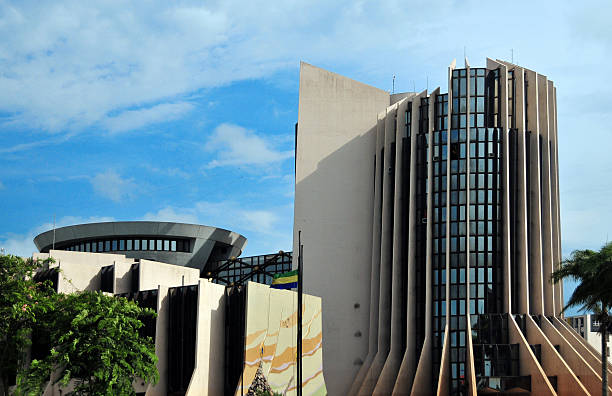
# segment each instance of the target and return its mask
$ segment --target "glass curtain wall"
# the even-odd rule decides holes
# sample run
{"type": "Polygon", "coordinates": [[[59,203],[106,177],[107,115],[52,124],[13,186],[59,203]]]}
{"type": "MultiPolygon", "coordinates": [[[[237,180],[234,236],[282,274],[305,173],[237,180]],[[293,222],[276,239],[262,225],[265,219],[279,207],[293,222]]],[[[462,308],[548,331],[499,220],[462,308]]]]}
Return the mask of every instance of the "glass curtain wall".
{"type": "Polygon", "coordinates": [[[479,315],[501,312],[502,299],[501,218],[501,123],[499,109],[499,71],[482,68],[452,70],[450,99],[451,103],[450,126],[447,125],[449,95],[438,95],[436,99],[432,150],[433,170],[432,266],[433,284],[433,371],[437,380],[444,341],[444,328],[448,317],[449,332],[451,391],[452,396],[465,393],[467,333],[467,314],[471,315],[472,326],[478,327],[479,315]]]}
{"type": "Polygon", "coordinates": [[[461,69],[452,71],[451,85],[451,121],[449,138],[450,152],[450,168],[449,206],[450,210],[449,223],[449,231],[450,303],[450,321],[449,326],[450,346],[451,394],[462,394],[464,389],[467,336],[466,302],[467,294],[467,230],[468,226],[467,217],[468,172],[467,168],[468,142],[468,116],[469,112],[468,77],[469,69],[461,69]]]}
{"type": "MultiPolygon", "coordinates": [[[[444,331],[446,323],[446,283],[447,279],[446,268],[446,231],[447,209],[447,163],[448,159],[447,130],[448,94],[437,95],[435,100],[432,154],[433,167],[432,200],[433,205],[432,234],[432,275],[433,316],[432,320],[433,330],[433,367],[434,373],[438,373],[440,368],[441,354],[444,342],[444,331]]],[[[437,379],[437,374],[432,378],[437,379]]]]}

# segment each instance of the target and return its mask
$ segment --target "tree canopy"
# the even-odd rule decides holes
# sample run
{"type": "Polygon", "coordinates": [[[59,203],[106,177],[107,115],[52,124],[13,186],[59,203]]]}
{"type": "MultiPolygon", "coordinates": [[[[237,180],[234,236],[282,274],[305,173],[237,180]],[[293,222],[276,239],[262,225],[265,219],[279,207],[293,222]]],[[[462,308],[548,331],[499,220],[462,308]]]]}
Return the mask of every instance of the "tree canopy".
{"type": "Polygon", "coordinates": [[[26,364],[26,352],[31,343],[30,333],[37,324],[37,318],[54,309],[54,293],[49,282],[36,282],[32,279],[32,275],[35,270],[48,263],[22,259],[16,256],[6,255],[0,255],[0,379],[2,383],[2,394],[8,394],[8,385],[14,378],[19,368],[26,364]]]}
{"type": "Polygon", "coordinates": [[[11,376],[17,373],[16,395],[39,395],[51,379],[62,386],[69,386],[73,395],[134,395],[133,382],[137,377],[148,383],[156,383],[159,377],[156,366],[157,359],[153,340],[140,334],[139,330],[143,325],[142,318],[156,314],[152,310],[139,307],[135,302],[97,292],[84,291],[71,294],[55,294],[48,282],[36,282],[31,275],[45,263],[22,259],[14,256],[0,256],[0,346],[4,352],[0,359],[3,383],[7,384],[11,376]],[[30,345],[32,339],[45,347],[33,354],[31,362],[27,361],[25,353],[30,345]]]}
{"type": "Polygon", "coordinates": [[[612,242],[607,242],[599,251],[595,251],[587,249],[574,251],[569,258],[564,260],[561,264],[560,268],[552,274],[552,281],[557,282],[565,278],[573,279],[579,282],[564,309],[571,307],[576,307],[593,311],[603,306],[608,308],[612,307],[612,267],[612,242]]]}

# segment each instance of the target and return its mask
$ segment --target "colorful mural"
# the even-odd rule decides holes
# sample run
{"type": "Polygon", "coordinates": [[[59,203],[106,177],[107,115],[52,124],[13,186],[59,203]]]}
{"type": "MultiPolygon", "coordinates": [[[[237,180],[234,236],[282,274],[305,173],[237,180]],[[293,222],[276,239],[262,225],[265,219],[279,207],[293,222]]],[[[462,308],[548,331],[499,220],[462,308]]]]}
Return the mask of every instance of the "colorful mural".
{"type": "MultiPolygon", "coordinates": [[[[272,289],[266,285],[251,282],[247,283],[245,359],[242,376],[244,382],[238,385],[235,395],[246,395],[250,386],[255,378],[258,369],[261,364],[261,370],[273,392],[289,395],[295,395],[297,386],[297,293],[287,290],[272,289]]],[[[302,352],[303,369],[302,374],[303,395],[327,395],[323,374],[322,359],[322,340],[321,301],[319,297],[304,295],[302,310],[303,317],[302,330],[303,337],[302,352]]]]}

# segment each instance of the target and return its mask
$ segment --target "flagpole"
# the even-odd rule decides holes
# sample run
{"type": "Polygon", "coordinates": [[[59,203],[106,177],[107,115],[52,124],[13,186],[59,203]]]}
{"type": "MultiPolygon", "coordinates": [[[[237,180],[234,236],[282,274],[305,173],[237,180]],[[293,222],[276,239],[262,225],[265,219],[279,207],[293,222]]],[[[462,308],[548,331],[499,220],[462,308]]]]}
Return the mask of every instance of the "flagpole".
{"type": "Polygon", "coordinates": [[[302,396],[302,308],[303,282],[303,247],[301,243],[301,231],[298,232],[298,247],[299,251],[298,262],[298,313],[297,311],[298,318],[297,341],[297,352],[298,358],[297,363],[298,365],[297,396],[302,396]]]}

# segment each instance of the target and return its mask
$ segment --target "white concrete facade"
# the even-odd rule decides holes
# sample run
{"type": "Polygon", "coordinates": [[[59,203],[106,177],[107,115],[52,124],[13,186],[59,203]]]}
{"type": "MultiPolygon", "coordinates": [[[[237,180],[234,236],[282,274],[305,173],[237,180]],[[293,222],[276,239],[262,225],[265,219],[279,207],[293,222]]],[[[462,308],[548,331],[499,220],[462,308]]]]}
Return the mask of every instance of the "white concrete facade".
{"type": "MultiPolygon", "coordinates": [[[[159,381],[155,386],[136,379],[134,383],[135,392],[149,396],[179,394],[188,396],[232,394],[243,383],[245,388],[235,394],[247,394],[260,361],[264,363],[264,377],[276,391],[284,391],[288,395],[295,395],[296,391],[297,297],[296,291],[271,289],[269,285],[250,282],[230,289],[202,278],[198,269],[147,260],[134,260],[119,254],[113,254],[52,250],[47,253],[37,253],[32,258],[43,260],[51,258],[55,261],[38,273],[39,280],[47,279],[53,282],[57,293],[73,293],[83,291],[101,291],[117,296],[124,296],[157,311],[155,323],[145,322],[145,334],[154,338],[159,381]],[[230,300],[230,292],[244,296],[243,303],[230,300]],[[234,378],[236,362],[244,374],[234,378]],[[144,295],[150,299],[138,299],[144,295]]],[[[327,394],[322,367],[322,340],[321,299],[304,293],[303,312],[303,382],[306,395],[321,396],[327,394]]],[[[44,396],[60,396],[72,388],[47,385],[44,396]]]]}
{"type": "Polygon", "coordinates": [[[302,62],[300,77],[297,142],[294,247],[300,230],[304,247],[304,292],[316,295],[326,295],[323,300],[323,316],[325,347],[323,364],[330,394],[337,395],[346,393],[363,360],[372,359],[378,348],[372,345],[368,354],[368,336],[375,343],[378,337],[369,330],[370,318],[378,317],[378,291],[370,291],[370,279],[378,279],[378,266],[372,267],[370,260],[379,260],[379,252],[372,251],[373,239],[380,238],[380,231],[373,229],[372,208],[374,201],[372,178],[375,169],[374,158],[371,154],[376,146],[377,117],[390,103],[389,93],[302,62]],[[332,298],[328,294],[330,290],[336,290],[332,298]]]}

